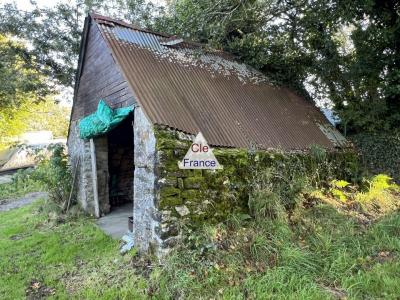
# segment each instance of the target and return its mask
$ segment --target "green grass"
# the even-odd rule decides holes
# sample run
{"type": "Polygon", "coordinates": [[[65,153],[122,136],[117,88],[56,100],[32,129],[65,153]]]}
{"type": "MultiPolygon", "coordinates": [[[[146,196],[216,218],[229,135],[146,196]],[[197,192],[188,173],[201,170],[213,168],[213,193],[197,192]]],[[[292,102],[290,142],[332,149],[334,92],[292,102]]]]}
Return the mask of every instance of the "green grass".
{"type": "Polygon", "coordinates": [[[322,201],[306,208],[301,205],[289,216],[280,216],[273,219],[247,219],[242,216],[231,216],[228,222],[202,228],[191,233],[178,252],[170,254],[162,266],[144,256],[139,258],[132,253],[123,256],[119,255],[117,242],[107,237],[93,224],[93,220],[81,216],[67,219],[60,218],[50,212],[40,202],[30,206],[0,214],[0,299],[19,299],[44,296],[57,299],[178,299],[334,299],[340,297],[351,299],[398,299],[400,292],[400,212],[393,211],[368,223],[358,215],[354,216],[322,201]]]}
{"type": "Polygon", "coordinates": [[[32,174],[35,170],[28,169],[26,170],[20,170],[12,176],[12,182],[8,183],[0,184],[0,200],[6,199],[9,200],[17,199],[23,196],[28,193],[32,192],[43,191],[43,184],[36,180],[32,179],[32,174]]]}
{"type": "Polygon", "coordinates": [[[106,236],[93,224],[92,220],[82,217],[63,221],[43,210],[41,202],[23,208],[0,214],[0,276],[0,299],[23,299],[27,296],[39,298],[45,296],[60,299],[80,298],[95,299],[133,299],[140,298],[140,292],[146,286],[143,280],[135,275],[129,263],[130,256],[120,257],[118,250],[118,243],[106,236]]]}
{"type": "Polygon", "coordinates": [[[380,298],[395,299],[400,295],[400,263],[399,259],[400,241],[400,215],[397,213],[387,216],[368,228],[361,226],[357,220],[342,215],[324,204],[302,212],[301,221],[290,224],[276,221],[266,221],[261,224],[256,224],[251,220],[244,229],[241,223],[241,233],[237,235],[238,227],[230,228],[224,225],[218,228],[220,238],[204,235],[204,244],[213,243],[217,245],[217,250],[210,250],[205,254],[195,248],[186,248],[184,254],[172,257],[173,267],[169,264],[159,277],[161,284],[160,293],[171,296],[178,295],[191,298],[209,298],[242,299],[248,297],[252,299],[321,299],[334,298],[334,291],[339,292],[350,299],[380,298]]]}

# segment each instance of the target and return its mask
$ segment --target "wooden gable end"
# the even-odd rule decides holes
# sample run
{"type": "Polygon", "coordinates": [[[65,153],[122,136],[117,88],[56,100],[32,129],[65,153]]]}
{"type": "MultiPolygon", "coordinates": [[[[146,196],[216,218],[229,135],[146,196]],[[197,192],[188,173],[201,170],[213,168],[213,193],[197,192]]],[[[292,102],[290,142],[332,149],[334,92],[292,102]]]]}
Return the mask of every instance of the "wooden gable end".
{"type": "Polygon", "coordinates": [[[81,54],[82,66],[78,75],[74,99],[71,121],[76,121],[92,113],[97,109],[97,105],[100,99],[104,99],[111,107],[116,108],[129,106],[134,104],[134,98],[128,84],[112,56],[111,52],[102,36],[97,24],[91,21],[88,27],[86,45],[84,50],[81,54]]]}

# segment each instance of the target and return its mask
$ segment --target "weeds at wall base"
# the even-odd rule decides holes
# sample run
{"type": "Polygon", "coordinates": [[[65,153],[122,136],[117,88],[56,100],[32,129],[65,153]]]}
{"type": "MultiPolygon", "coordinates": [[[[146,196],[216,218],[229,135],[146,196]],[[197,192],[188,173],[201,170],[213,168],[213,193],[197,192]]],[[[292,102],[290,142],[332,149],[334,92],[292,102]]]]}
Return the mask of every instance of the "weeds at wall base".
{"type": "MultiPolygon", "coordinates": [[[[399,252],[400,240],[396,226],[400,225],[399,216],[395,209],[367,218],[364,211],[347,207],[333,198],[328,199],[337,202],[338,206],[320,199],[305,198],[290,213],[276,214],[273,218],[265,217],[252,218],[239,214],[230,216],[225,222],[214,225],[207,224],[190,232],[173,255],[169,258],[165,266],[153,279],[159,283],[157,292],[174,297],[192,298],[208,296],[217,298],[242,297],[278,297],[334,298],[338,294],[346,298],[381,297],[394,297],[400,292],[398,284],[395,279],[398,273],[391,265],[399,266],[399,252]],[[377,283],[369,286],[370,281],[377,283]]],[[[400,198],[392,199],[399,204],[400,198]]]]}

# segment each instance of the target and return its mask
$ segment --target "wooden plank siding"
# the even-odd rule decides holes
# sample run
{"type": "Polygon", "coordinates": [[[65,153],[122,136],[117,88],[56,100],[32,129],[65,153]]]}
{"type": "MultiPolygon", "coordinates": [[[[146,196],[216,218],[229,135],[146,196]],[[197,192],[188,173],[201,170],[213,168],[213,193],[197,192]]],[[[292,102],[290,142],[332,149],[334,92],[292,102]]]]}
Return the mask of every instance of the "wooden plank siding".
{"type": "Polygon", "coordinates": [[[127,82],[121,73],[105,41],[102,36],[97,24],[93,22],[90,26],[87,39],[87,46],[83,60],[83,66],[80,77],[78,89],[74,101],[71,121],[76,121],[94,112],[97,108],[98,103],[100,99],[104,99],[112,108],[116,108],[128,106],[134,104],[134,97],[129,87],[127,82]]]}

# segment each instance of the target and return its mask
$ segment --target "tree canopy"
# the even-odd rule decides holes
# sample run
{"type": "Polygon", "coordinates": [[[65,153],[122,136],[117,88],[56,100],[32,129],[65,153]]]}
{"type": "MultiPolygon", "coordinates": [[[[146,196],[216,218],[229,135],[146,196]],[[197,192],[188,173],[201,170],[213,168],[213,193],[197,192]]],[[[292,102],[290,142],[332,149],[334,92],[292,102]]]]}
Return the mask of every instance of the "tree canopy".
{"type": "Polygon", "coordinates": [[[155,20],[154,25],[157,29],[171,32],[227,50],[237,55],[243,60],[264,72],[275,82],[293,87],[302,93],[309,94],[315,101],[328,99],[333,102],[333,107],[349,130],[356,131],[364,131],[389,130],[400,126],[400,3],[393,0],[374,1],[302,0],[229,0],[225,1],[209,0],[202,1],[190,0],[175,0],[169,6],[165,14],[155,20]]]}
{"type": "Polygon", "coordinates": [[[17,37],[29,42],[32,47],[24,49],[23,61],[29,63],[37,73],[50,79],[47,83],[55,83],[69,86],[73,85],[83,18],[88,11],[93,10],[159,31],[178,35],[188,39],[208,44],[212,47],[225,50],[237,55],[240,59],[265,73],[274,83],[289,86],[315,101],[328,103],[341,118],[343,129],[350,132],[389,130],[398,128],[400,123],[400,4],[394,0],[357,0],[353,1],[325,0],[179,0],[167,1],[166,7],[158,7],[144,0],[117,0],[107,1],[97,0],[78,3],[59,4],[49,9],[36,9],[29,13],[18,11],[15,5],[5,5],[0,11],[0,35],[17,37]]]}
{"type": "Polygon", "coordinates": [[[0,34],[0,108],[4,109],[12,107],[17,107],[28,97],[37,101],[40,101],[48,92],[45,80],[41,73],[37,71],[35,67],[31,65],[28,52],[26,48],[22,43],[18,43],[0,34]]]}

